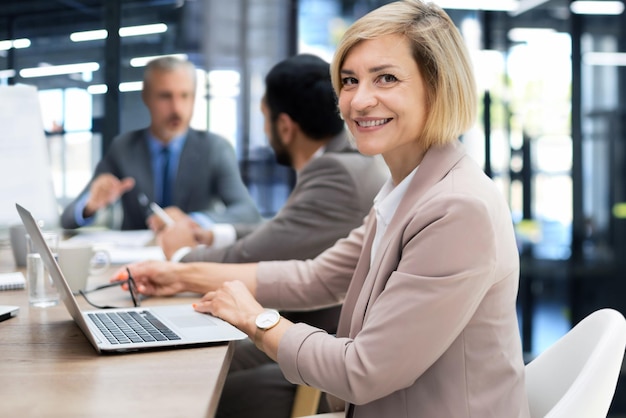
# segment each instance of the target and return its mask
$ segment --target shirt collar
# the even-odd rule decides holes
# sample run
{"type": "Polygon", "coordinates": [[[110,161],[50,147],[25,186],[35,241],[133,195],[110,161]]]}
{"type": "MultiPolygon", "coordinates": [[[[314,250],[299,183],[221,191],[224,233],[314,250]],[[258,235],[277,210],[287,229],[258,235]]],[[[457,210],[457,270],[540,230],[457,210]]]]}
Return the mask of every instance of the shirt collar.
{"type": "Polygon", "coordinates": [[[326,149],[326,145],[323,145],[317,150],[316,151],[302,168],[296,172],[298,174],[309,164],[315,159],[321,156],[325,153],[326,149]]]}
{"type": "Polygon", "coordinates": [[[391,177],[389,177],[377,195],[374,200],[374,208],[379,218],[387,225],[389,224],[408,188],[411,181],[415,175],[418,168],[417,167],[402,180],[398,185],[394,187],[391,177]]]}
{"type": "MultiPolygon", "coordinates": [[[[182,149],[186,140],[187,132],[185,132],[180,135],[175,137],[171,140],[167,146],[172,153],[178,154],[182,149]]],[[[152,155],[158,154],[164,147],[165,145],[160,141],[148,130],[147,135],[149,148],[152,155]]]]}

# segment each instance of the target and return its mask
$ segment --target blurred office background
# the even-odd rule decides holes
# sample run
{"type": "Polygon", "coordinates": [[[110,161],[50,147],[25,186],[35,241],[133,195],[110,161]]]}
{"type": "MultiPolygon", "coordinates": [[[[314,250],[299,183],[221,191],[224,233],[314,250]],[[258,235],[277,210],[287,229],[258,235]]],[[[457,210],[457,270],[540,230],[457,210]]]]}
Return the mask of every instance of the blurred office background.
{"type": "MultiPolygon", "coordinates": [[[[518,0],[440,0],[463,34],[473,56],[480,89],[480,120],[462,140],[508,198],[518,234],[522,268],[519,310],[524,349],[529,359],[551,344],[591,311],[608,305],[626,313],[626,136],[623,125],[626,99],[626,17],[622,1],[518,0]]],[[[369,0],[4,0],[0,1],[0,85],[29,84],[38,87],[57,201],[60,207],[76,196],[89,179],[94,166],[117,133],[147,126],[149,118],[140,96],[143,67],[152,56],[182,54],[196,64],[200,81],[192,126],[221,134],[232,142],[240,161],[243,177],[264,216],[272,216],[282,205],[293,183],[293,172],[275,164],[265,138],[259,104],[264,88],[263,78],[274,62],[298,52],[310,52],[331,60],[335,44],[347,26],[368,11],[389,1],[369,0]]],[[[611,413],[626,414],[626,383],[621,379],[611,413]]]]}

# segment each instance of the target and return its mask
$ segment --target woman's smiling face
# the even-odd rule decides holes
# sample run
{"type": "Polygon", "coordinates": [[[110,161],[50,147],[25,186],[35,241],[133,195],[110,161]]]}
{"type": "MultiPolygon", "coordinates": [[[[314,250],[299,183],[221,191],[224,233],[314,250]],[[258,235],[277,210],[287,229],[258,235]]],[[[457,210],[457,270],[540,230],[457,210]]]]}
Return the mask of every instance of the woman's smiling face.
{"type": "Polygon", "coordinates": [[[361,153],[368,155],[382,154],[392,171],[395,165],[402,173],[410,168],[409,172],[418,165],[424,152],[419,141],[427,117],[427,93],[423,78],[417,64],[412,56],[408,40],[401,35],[387,35],[376,39],[362,41],[354,46],[347,54],[341,68],[342,87],[339,96],[339,105],[341,113],[355,139],[357,147],[361,153]]]}

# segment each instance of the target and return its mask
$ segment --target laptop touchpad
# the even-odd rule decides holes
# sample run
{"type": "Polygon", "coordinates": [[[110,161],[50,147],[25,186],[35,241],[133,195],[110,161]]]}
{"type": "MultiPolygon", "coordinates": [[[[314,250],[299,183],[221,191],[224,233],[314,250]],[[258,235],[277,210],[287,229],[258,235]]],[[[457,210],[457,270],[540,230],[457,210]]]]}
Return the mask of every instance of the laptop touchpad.
{"type": "Polygon", "coordinates": [[[191,327],[198,327],[215,326],[216,324],[210,316],[205,314],[198,313],[196,314],[188,314],[173,316],[168,319],[177,326],[182,328],[191,327]]]}

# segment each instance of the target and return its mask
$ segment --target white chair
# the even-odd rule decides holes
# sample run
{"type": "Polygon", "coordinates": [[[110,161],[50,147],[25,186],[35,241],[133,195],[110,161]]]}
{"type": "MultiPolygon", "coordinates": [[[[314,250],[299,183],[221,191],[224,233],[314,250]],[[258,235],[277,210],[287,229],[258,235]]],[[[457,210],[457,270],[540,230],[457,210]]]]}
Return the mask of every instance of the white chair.
{"type": "Polygon", "coordinates": [[[622,314],[613,309],[605,308],[594,312],[586,317],[562,337],[526,366],[526,385],[529,399],[531,418],[605,418],[607,414],[614,395],[626,347],[626,321],[622,314]]]}
{"type": "Polygon", "coordinates": [[[333,413],[326,413],[313,415],[302,417],[299,418],[344,418],[345,416],[345,412],[335,412],[333,413]]]}

